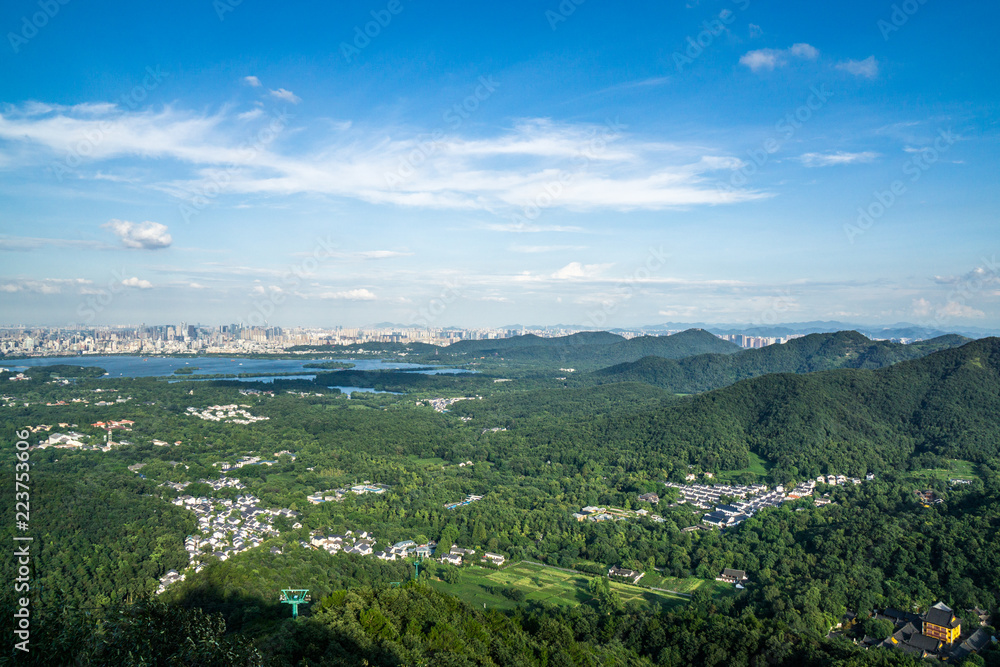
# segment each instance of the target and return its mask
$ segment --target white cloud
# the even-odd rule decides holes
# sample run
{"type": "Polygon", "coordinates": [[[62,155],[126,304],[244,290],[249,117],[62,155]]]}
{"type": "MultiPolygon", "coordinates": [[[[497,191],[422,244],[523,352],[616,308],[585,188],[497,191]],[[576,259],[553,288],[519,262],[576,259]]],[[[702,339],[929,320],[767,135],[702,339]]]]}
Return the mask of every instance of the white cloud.
{"type": "Polygon", "coordinates": [[[985,317],[985,312],[957,302],[952,301],[947,303],[943,308],[939,310],[939,315],[950,317],[976,319],[985,317]]]}
{"type": "Polygon", "coordinates": [[[797,43],[787,49],[780,50],[772,49],[762,49],[750,51],[742,56],[739,62],[755,72],[762,70],[772,70],[778,67],[782,67],[787,64],[790,56],[802,59],[813,60],[818,57],[819,51],[814,47],[805,43],[797,43]]]}
{"type": "Polygon", "coordinates": [[[361,288],[349,290],[333,292],[326,292],[318,294],[317,297],[321,299],[328,300],[368,301],[377,300],[376,295],[367,289],[361,288]]]}
{"type": "Polygon", "coordinates": [[[150,289],[154,286],[147,280],[135,277],[131,277],[120,281],[123,286],[141,289],[150,289]]]}
{"type": "Polygon", "coordinates": [[[870,56],[862,61],[848,60],[837,64],[836,67],[841,70],[846,71],[853,75],[871,79],[877,77],[879,70],[878,64],[874,56],[870,56]]]}
{"type": "Polygon", "coordinates": [[[585,250],[585,246],[560,245],[542,246],[530,246],[516,245],[517,244],[510,246],[510,250],[514,252],[525,253],[542,253],[572,250],[585,250]]]}
{"type": "Polygon", "coordinates": [[[751,38],[757,38],[763,35],[763,29],[758,25],[751,23],[749,25],[749,34],[751,38]]]}
{"type": "Polygon", "coordinates": [[[386,250],[373,250],[371,251],[361,251],[354,253],[354,256],[363,259],[382,259],[398,257],[411,256],[414,254],[412,253],[386,250]]]}
{"type": "Polygon", "coordinates": [[[596,277],[613,265],[613,263],[597,264],[593,264],[585,265],[579,262],[570,262],[570,263],[553,273],[551,277],[557,280],[573,280],[590,279],[596,277]]]}
{"type": "Polygon", "coordinates": [[[303,148],[284,150],[274,137],[246,151],[245,130],[233,129],[237,114],[228,110],[202,116],[173,110],[130,112],[114,106],[105,116],[51,109],[36,116],[24,105],[0,111],[0,139],[19,145],[19,159],[38,165],[73,149],[84,136],[99,136],[88,157],[93,163],[131,157],[147,168],[143,173],[169,173],[171,181],[145,175],[145,184],[189,201],[193,194],[218,188],[218,170],[226,169],[226,195],[256,194],[268,196],[323,194],[400,207],[488,211],[502,215],[538,208],[519,217],[528,219],[491,227],[505,232],[578,231],[575,227],[534,223],[538,211],[546,207],[574,210],[657,210],[737,203],[768,198],[771,194],[747,189],[718,189],[718,174],[740,167],[740,160],[699,145],[675,145],[643,140],[624,133],[623,128],[581,123],[559,123],[546,119],[528,119],[488,136],[446,135],[429,148],[425,134],[382,128],[353,129],[349,136],[333,126],[303,148]],[[176,164],[188,172],[177,178],[176,164]],[[413,154],[422,158],[413,165],[413,154]]]}
{"type": "Polygon", "coordinates": [[[302,100],[292,92],[283,88],[280,88],[276,90],[270,90],[270,94],[275,97],[293,104],[297,104],[302,100]]]}
{"type": "Polygon", "coordinates": [[[63,293],[64,288],[75,288],[82,293],[87,291],[87,286],[92,284],[92,281],[85,279],[42,279],[38,280],[28,279],[17,279],[0,284],[0,292],[11,293],[33,293],[47,295],[63,293]]]}
{"type": "Polygon", "coordinates": [[[141,223],[112,219],[102,227],[110,230],[119,237],[123,245],[129,248],[138,249],[159,249],[169,247],[173,241],[166,225],[159,223],[147,221],[141,223]]]}
{"type": "Polygon", "coordinates": [[[243,81],[253,87],[260,87],[261,83],[258,77],[251,75],[243,78],[243,81]]]}
{"type": "Polygon", "coordinates": [[[106,250],[116,247],[99,241],[68,239],[4,236],[0,236],[0,251],[29,251],[39,249],[46,246],[82,249],[91,249],[106,250]]]}
{"type": "Polygon", "coordinates": [[[868,151],[855,153],[838,151],[833,153],[806,153],[797,158],[807,167],[819,167],[839,165],[859,163],[869,163],[879,157],[878,153],[868,151]]]}
{"type": "Polygon", "coordinates": [[[263,115],[264,111],[259,107],[249,111],[238,114],[237,117],[238,119],[243,121],[255,119],[263,115]]]}
{"type": "Polygon", "coordinates": [[[206,286],[196,282],[193,282],[189,283],[188,287],[194,289],[207,289],[207,287],[206,286]]]}
{"type": "Polygon", "coordinates": [[[820,52],[814,47],[806,43],[797,43],[788,49],[789,53],[797,57],[812,60],[817,58],[820,52]]]}
{"type": "Polygon", "coordinates": [[[913,300],[913,315],[920,317],[926,317],[930,315],[932,311],[931,304],[929,300],[922,298],[913,300]]]}

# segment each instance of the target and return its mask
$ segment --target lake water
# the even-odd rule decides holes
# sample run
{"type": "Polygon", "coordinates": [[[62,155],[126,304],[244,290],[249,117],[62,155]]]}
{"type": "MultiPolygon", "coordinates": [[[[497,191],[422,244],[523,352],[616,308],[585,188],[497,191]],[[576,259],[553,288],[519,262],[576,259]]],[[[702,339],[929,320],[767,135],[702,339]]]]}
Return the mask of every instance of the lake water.
{"type": "MultiPolygon", "coordinates": [[[[306,364],[325,361],[321,359],[257,359],[214,357],[196,358],[123,356],[87,356],[45,357],[17,360],[7,363],[0,361],[0,366],[21,372],[32,367],[62,364],[104,368],[108,373],[108,377],[157,377],[168,376],[180,379],[194,379],[201,375],[231,374],[302,373],[299,378],[312,379],[305,374],[315,376],[317,369],[304,368],[306,364]],[[187,367],[197,369],[190,375],[175,375],[174,370],[187,367]]],[[[353,370],[412,370],[416,372],[435,374],[442,373],[467,372],[461,369],[441,368],[419,364],[371,359],[345,360],[337,359],[354,365],[353,370]]],[[[255,381],[272,381],[269,379],[259,379],[255,381]]]]}

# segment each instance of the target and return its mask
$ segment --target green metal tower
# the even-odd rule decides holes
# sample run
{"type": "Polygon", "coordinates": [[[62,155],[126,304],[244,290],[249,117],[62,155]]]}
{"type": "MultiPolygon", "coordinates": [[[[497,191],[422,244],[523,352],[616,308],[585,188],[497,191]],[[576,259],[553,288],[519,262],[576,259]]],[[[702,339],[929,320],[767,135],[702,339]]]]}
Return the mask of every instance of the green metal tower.
{"type": "Polygon", "coordinates": [[[281,603],[291,604],[293,611],[293,618],[297,618],[298,614],[298,605],[310,603],[311,599],[308,589],[282,589],[279,599],[281,603]]]}

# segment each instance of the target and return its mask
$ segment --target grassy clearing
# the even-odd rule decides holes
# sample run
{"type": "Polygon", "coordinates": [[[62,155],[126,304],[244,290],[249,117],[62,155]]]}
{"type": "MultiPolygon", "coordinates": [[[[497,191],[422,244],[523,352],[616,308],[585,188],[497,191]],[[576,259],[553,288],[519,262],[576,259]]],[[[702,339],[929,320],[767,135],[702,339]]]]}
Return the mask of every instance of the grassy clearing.
{"type": "Polygon", "coordinates": [[[735,594],[736,590],[732,584],[713,580],[708,580],[691,577],[685,578],[668,577],[652,572],[645,575],[641,581],[642,584],[658,588],[663,588],[681,593],[690,594],[697,590],[706,590],[712,597],[735,594]]]}
{"type": "Polygon", "coordinates": [[[944,468],[927,469],[911,471],[908,476],[915,481],[927,481],[957,479],[974,480],[979,477],[975,464],[964,460],[954,459],[949,461],[949,466],[944,468]]]}
{"type": "Polygon", "coordinates": [[[749,460],[748,466],[744,469],[720,472],[716,475],[718,482],[727,482],[736,478],[745,473],[749,473],[761,477],[766,476],[773,464],[769,462],[755,453],[750,452],[748,456],[749,460]]]}
{"type": "MultiPolygon", "coordinates": [[[[496,587],[521,589],[525,594],[525,603],[535,601],[563,607],[570,607],[593,600],[588,588],[590,577],[583,574],[565,572],[527,563],[521,563],[499,571],[477,567],[463,568],[461,580],[453,585],[440,581],[435,581],[431,584],[439,589],[455,595],[478,608],[485,604],[488,608],[513,609],[519,604],[498,593],[493,593],[489,590],[496,587]]],[[[611,586],[620,596],[623,602],[637,601],[648,604],[660,603],[666,606],[678,606],[686,603],[686,598],[616,582],[612,582],[611,586]]]]}

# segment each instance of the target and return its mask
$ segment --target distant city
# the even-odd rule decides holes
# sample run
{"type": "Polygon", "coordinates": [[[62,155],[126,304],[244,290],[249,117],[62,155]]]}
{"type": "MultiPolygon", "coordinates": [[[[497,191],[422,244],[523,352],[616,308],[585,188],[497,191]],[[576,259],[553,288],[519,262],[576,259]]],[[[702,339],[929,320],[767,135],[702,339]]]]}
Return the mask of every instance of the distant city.
{"type": "MultiPolygon", "coordinates": [[[[4,356],[88,355],[111,354],[183,354],[187,353],[248,354],[293,352],[296,346],[339,346],[394,343],[445,346],[464,340],[502,339],[529,334],[545,337],[563,336],[587,330],[581,327],[505,328],[429,328],[383,325],[361,328],[310,328],[254,327],[237,324],[211,326],[183,323],[176,324],[100,327],[77,329],[46,327],[16,327],[0,328],[0,353],[4,356]]],[[[741,333],[722,333],[715,331],[714,335],[747,349],[781,344],[806,334],[793,333],[777,336],[764,336],[741,333]]],[[[614,329],[613,332],[627,339],[650,335],[670,335],[686,329],[638,328],[634,329],[614,329]]],[[[924,337],[878,336],[866,332],[870,338],[909,343],[924,337]]]]}

